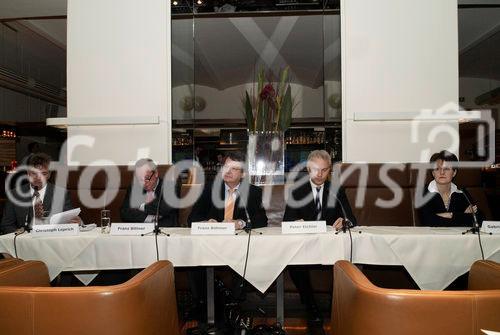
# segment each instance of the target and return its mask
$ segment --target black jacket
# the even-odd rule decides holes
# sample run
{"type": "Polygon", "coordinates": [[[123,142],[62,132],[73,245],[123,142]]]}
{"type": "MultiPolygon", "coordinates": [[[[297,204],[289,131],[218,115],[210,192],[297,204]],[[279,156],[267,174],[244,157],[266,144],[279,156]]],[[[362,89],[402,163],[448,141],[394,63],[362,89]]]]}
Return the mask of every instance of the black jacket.
{"type": "MultiPolygon", "coordinates": [[[[431,193],[431,198],[418,210],[420,222],[421,225],[426,226],[442,227],[463,226],[473,226],[473,214],[465,213],[464,212],[470,204],[463,193],[453,192],[450,198],[450,205],[447,211],[443,200],[439,193],[428,192],[427,188],[424,192],[424,197],[431,193]],[[453,213],[453,217],[451,219],[442,217],[437,215],[439,213],[444,213],[449,212],[453,213]]],[[[483,216],[479,210],[476,214],[478,221],[481,224],[483,216]]],[[[468,193],[467,195],[473,204],[475,203],[468,193]]]]}
{"type": "Polygon", "coordinates": [[[160,202],[159,219],[159,227],[173,227],[177,226],[178,209],[173,206],[169,205],[164,197],[170,193],[168,192],[175,192],[175,196],[179,197],[180,193],[180,183],[167,183],[164,188],[161,202],[159,201],[162,190],[163,181],[160,177],[158,184],[155,190],[155,199],[149,203],[145,204],[144,211],[140,210],[140,205],[146,201],[146,193],[142,187],[138,185],[136,180],[128,189],[120,209],[121,218],[123,222],[144,222],[144,221],[148,215],[156,215],[158,207],[158,203],[160,202]]]}
{"type": "MultiPolygon", "coordinates": [[[[353,225],[357,224],[356,219],[353,214],[347,197],[343,188],[339,187],[336,193],[330,182],[325,181],[322,200],[322,211],[321,220],[325,220],[328,225],[333,225],[336,220],[341,217],[344,217],[341,206],[337,204],[340,201],[345,211],[345,216],[351,221],[353,225]]],[[[297,201],[303,200],[307,203],[305,205],[296,209],[288,203],[285,210],[283,221],[293,221],[297,220],[314,221],[316,220],[316,207],[314,202],[312,186],[309,181],[293,190],[290,196],[297,201]]]]}
{"type": "MultiPolygon", "coordinates": [[[[17,190],[12,190],[12,195],[13,199],[8,199],[5,206],[0,227],[0,233],[3,234],[12,233],[17,229],[23,227],[32,220],[33,216],[32,198],[30,195],[30,184],[24,184],[17,190]],[[13,200],[22,204],[20,205],[13,202],[13,200]]],[[[51,215],[72,209],[73,208],[69,194],[66,189],[47,183],[43,203],[44,211],[48,211],[51,215]]]]}
{"type": "MultiPolygon", "coordinates": [[[[247,217],[245,211],[246,208],[251,221],[251,228],[259,228],[267,226],[268,221],[267,216],[262,204],[262,190],[258,187],[247,183],[243,181],[240,185],[239,190],[241,195],[236,198],[235,207],[233,214],[233,219],[238,219],[247,222],[247,217]]],[[[207,184],[204,189],[200,197],[194,205],[188,219],[189,227],[192,222],[205,221],[210,219],[214,219],[220,222],[224,221],[224,211],[225,189],[224,182],[220,184],[207,184]],[[218,186],[220,190],[220,201],[219,206],[212,200],[212,190],[214,186],[218,186]]]]}

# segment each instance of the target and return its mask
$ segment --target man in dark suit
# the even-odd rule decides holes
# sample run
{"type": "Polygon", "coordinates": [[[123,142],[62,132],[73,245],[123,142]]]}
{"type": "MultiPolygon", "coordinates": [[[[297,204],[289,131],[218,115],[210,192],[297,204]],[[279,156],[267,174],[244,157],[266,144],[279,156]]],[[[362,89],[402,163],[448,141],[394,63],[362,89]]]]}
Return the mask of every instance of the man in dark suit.
{"type": "MultiPolygon", "coordinates": [[[[245,174],[245,157],[241,154],[237,152],[231,152],[226,156],[222,170],[222,180],[217,180],[213,183],[206,185],[200,197],[194,205],[188,219],[189,226],[193,222],[205,221],[218,222],[233,222],[236,229],[248,229],[266,227],[268,221],[267,216],[262,204],[262,193],[261,189],[251,184],[244,178],[245,174]]],[[[204,300],[204,291],[203,284],[205,281],[202,270],[189,272],[189,278],[194,304],[203,306],[204,300]]],[[[233,277],[233,289],[232,291],[234,298],[244,300],[244,285],[241,278],[236,273],[233,277]]],[[[193,306],[194,309],[199,306],[193,306]]]]}
{"type": "Polygon", "coordinates": [[[120,210],[121,218],[124,222],[154,222],[158,210],[159,217],[158,224],[162,227],[173,227],[177,225],[177,209],[167,203],[165,193],[174,191],[179,198],[180,190],[178,183],[173,182],[172,185],[167,184],[163,186],[163,179],[159,177],[156,164],[150,158],[144,158],[136,161],[133,183],[128,188],[120,210]],[[161,201],[159,201],[162,190],[164,194],[161,201]],[[160,206],[159,212],[158,205],[160,206]]]}
{"type": "MultiPolygon", "coordinates": [[[[328,180],[331,170],[331,159],[329,154],[323,150],[317,150],[310,153],[307,163],[307,168],[309,176],[309,180],[292,191],[291,196],[287,201],[287,205],[284,214],[283,221],[311,221],[324,220],[329,225],[333,225],[336,230],[340,229],[346,224],[352,226],[356,225],[356,221],[343,188],[332,184],[328,180]]],[[[300,294],[302,303],[306,305],[308,313],[308,326],[310,330],[320,334],[323,333],[322,325],[323,321],[321,314],[315,300],[308,270],[304,266],[289,267],[289,272],[292,279],[300,294]]]]}
{"type": "Polygon", "coordinates": [[[244,156],[238,153],[229,153],[226,158],[222,170],[222,182],[216,182],[212,184],[207,184],[198,200],[194,205],[192,210],[188,218],[188,223],[200,221],[227,222],[235,222],[235,229],[252,228],[259,228],[267,226],[267,217],[262,204],[262,189],[250,184],[244,178],[244,156]],[[248,223],[247,211],[250,221],[248,223]]]}
{"type": "MultiPolygon", "coordinates": [[[[22,228],[30,229],[35,221],[60,212],[73,209],[68,191],[64,189],[48,182],[51,174],[49,170],[51,158],[42,152],[31,156],[27,164],[27,176],[29,183],[21,185],[18,189],[14,189],[10,190],[8,198],[0,225],[0,233],[3,234],[11,233],[22,228]]],[[[80,223],[80,217],[75,217],[71,222],[76,223],[80,223]]]]}

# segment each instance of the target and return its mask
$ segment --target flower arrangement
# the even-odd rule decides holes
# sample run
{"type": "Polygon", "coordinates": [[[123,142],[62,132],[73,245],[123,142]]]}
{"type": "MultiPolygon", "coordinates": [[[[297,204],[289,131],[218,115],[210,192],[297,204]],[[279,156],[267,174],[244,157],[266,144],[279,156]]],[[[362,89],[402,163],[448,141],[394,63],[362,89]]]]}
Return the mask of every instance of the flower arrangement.
{"type": "Polygon", "coordinates": [[[245,93],[244,106],[247,125],[249,131],[283,131],[287,130],[291,123],[293,107],[293,100],[291,94],[291,89],[288,75],[289,71],[289,66],[280,71],[279,82],[273,84],[273,74],[270,72],[265,85],[266,78],[264,69],[260,67],[257,77],[257,96],[254,95],[255,87],[253,90],[251,96],[247,90],[245,93]]]}

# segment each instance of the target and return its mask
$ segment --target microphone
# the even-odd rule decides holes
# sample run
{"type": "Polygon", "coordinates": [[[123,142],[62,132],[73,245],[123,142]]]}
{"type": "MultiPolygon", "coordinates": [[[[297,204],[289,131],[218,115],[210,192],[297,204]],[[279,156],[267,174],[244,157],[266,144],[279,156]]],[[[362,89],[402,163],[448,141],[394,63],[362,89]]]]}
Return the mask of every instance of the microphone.
{"type": "MultiPolygon", "coordinates": [[[[235,191],[237,197],[238,197],[243,201],[242,205],[245,213],[246,219],[246,224],[244,228],[244,231],[248,233],[253,229],[251,218],[247,209],[246,203],[241,195],[241,194],[237,188],[235,191]]],[[[262,235],[262,232],[259,232],[260,235],[262,235]]]]}
{"type": "Polygon", "coordinates": [[[32,224],[34,217],[35,211],[34,206],[32,201],[35,197],[35,194],[39,192],[39,187],[37,186],[33,186],[34,192],[30,199],[30,208],[33,213],[33,217],[31,218],[31,222],[28,222],[29,214],[30,210],[28,210],[28,212],[26,215],[25,221],[24,230],[29,233],[32,229],[32,224]]]}
{"type": "MultiPolygon", "coordinates": [[[[333,195],[336,199],[338,204],[339,204],[342,212],[343,218],[342,227],[341,229],[343,233],[346,233],[347,230],[354,226],[347,216],[345,209],[342,203],[336,194],[332,193],[329,189],[329,193],[333,195]]],[[[335,233],[338,234],[338,232],[335,233]]]]}
{"type": "Polygon", "coordinates": [[[472,207],[473,207],[472,203],[467,195],[465,188],[462,188],[461,190],[469,205],[472,210],[473,223],[473,227],[471,230],[472,234],[473,233],[479,232],[479,225],[476,214],[472,207]]]}
{"type": "Polygon", "coordinates": [[[484,257],[484,253],[481,238],[480,232],[480,228],[475,211],[474,212],[473,206],[468,196],[467,196],[465,188],[462,188],[461,190],[468,203],[472,210],[473,222],[473,227],[461,233],[463,235],[469,232],[470,232],[474,234],[477,233],[482,259],[482,260],[486,259],[484,257]]]}

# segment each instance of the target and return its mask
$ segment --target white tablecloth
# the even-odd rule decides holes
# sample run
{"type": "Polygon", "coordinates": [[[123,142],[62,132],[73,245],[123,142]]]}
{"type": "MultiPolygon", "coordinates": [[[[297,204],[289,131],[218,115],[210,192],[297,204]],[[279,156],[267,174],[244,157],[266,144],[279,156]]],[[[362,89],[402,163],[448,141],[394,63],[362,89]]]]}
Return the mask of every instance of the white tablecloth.
{"type": "MultiPolygon", "coordinates": [[[[360,227],[353,230],[353,263],[403,265],[421,289],[443,289],[457,277],[466,272],[474,261],[481,258],[476,235],[461,235],[462,229],[414,227],[360,227]]],[[[155,236],[114,236],[100,234],[99,230],[84,232],[74,237],[35,237],[25,234],[17,236],[17,250],[19,258],[41,260],[47,264],[51,280],[62,271],[91,271],[111,269],[145,268],[156,260],[155,236]]],[[[267,289],[287,265],[310,264],[332,265],[339,259],[349,259],[350,245],[348,234],[336,234],[330,229],[325,234],[282,235],[280,228],[269,227],[255,230],[251,236],[246,279],[262,293],[267,289]]],[[[192,236],[189,229],[183,228],[162,229],[170,235],[158,235],[158,242],[160,258],[169,260],[176,266],[216,266],[227,265],[243,276],[248,235],[243,232],[236,236],[192,236]]],[[[482,235],[485,257],[500,261],[500,236],[482,235]]],[[[0,236],[0,252],[14,253],[13,234],[0,236]]],[[[79,274],[79,279],[88,283],[96,274],[79,274]]]]}

